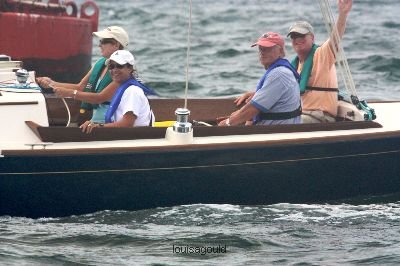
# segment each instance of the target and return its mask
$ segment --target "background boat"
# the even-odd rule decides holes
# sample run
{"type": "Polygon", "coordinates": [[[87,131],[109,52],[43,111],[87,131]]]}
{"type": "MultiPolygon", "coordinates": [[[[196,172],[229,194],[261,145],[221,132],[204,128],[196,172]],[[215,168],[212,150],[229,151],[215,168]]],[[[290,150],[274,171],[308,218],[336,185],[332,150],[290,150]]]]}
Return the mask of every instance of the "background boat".
{"type": "Polygon", "coordinates": [[[65,1],[51,0],[47,2],[41,1],[0,0],[0,53],[8,55],[14,60],[22,61],[24,69],[31,70],[35,70],[38,76],[50,76],[56,80],[74,82],[80,81],[91,67],[92,49],[92,32],[98,30],[98,25],[99,9],[94,1],[85,1],[79,6],[73,1],[65,1]]]}

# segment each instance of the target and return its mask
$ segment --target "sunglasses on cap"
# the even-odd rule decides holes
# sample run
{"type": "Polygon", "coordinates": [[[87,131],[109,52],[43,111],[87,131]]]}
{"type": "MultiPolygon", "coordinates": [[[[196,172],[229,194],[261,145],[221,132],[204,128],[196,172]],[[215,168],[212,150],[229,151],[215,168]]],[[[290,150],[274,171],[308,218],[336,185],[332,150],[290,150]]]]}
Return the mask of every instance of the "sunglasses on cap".
{"type": "Polygon", "coordinates": [[[114,44],[116,41],[114,39],[110,38],[106,38],[104,39],[100,39],[99,42],[100,45],[110,44],[114,44]]]}
{"type": "Polygon", "coordinates": [[[114,68],[121,69],[128,65],[129,64],[125,64],[121,65],[116,63],[110,63],[109,65],[108,63],[108,68],[109,70],[113,70],[114,68]]]}

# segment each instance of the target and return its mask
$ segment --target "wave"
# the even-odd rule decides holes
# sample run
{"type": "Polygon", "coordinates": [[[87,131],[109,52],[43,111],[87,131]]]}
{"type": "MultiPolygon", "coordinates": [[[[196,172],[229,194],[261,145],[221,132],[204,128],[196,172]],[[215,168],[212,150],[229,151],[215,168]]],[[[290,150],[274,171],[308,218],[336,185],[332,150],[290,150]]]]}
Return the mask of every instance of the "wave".
{"type": "Polygon", "coordinates": [[[233,57],[237,56],[237,55],[241,54],[241,52],[235,49],[231,48],[228,49],[220,50],[216,52],[216,56],[224,58],[233,57]]]}
{"type": "Polygon", "coordinates": [[[385,78],[391,81],[400,81],[400,58],[391,57],[380,55],[372,55],[365,58],[352,59],[348,62],[356,67],[356,70],[368,71],[372,77],[376,76],[376,72],[386,73],[385,78]]]}
{"type": "Polygon", "coordinates": [[[387,21],[389,22],[384,22],[382,25],[383,27],[391,29],[398,29],[400,27],[400,23],[392,21],[387,21]]]}
{"type": "Polygon", "coordinates": [[[60,218],[42,219],[35,220],[24,218],[18,218],[0,217],[1,222],[12,226],[37,227],[46,227],[51,226],[52,230],[58,231],[57,223],[68,227],[75,228],[82,233],[86,232],[85,224],[94,228],[103,225],[112,226],[102,228],[105,234],[112,233],[119,225],[129,225],[130,229],[139,230],[158,225],[190,226],[228,225],[238,225],[243,223],[258,224],[272,224],[278,222],[330,225],[338,225],[342,226],[383,222],[400,225],[400,201],[388,203],[356,205],[348,204],[296,204],[282,203],[278,204],[253,206],[222,204],[198,204],[159,208],[136,211],[105,211],[84,215],[60,218]],[[82,227],[78,230],[79,223],[82,227]]]}
{"type": "MultiPolygon", "coordinates": [[[[150,82],[146,82],[146,85],[155,90],[160,96],[167,97],[176,96],[180,96],[184,95],[185,85],[186,87],[186,82],[182,81],[181,82],[173,81],[152,81],[150,82]]],[[[189,86],[191,92],[193,92],[197,90],[201,90],[203,87],[197,83],[189,82],[188,86],[189,86]]]]}

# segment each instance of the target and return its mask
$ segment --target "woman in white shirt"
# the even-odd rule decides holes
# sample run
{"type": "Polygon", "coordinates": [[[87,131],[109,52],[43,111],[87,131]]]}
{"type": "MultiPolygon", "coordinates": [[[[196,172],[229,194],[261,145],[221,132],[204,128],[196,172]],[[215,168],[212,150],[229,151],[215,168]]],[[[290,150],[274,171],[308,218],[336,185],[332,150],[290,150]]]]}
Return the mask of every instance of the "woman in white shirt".
{"type": "Polygon", "coordinates": [[[148,88],[134,78],[135,74],[135,62],[134,57],[128,50],[118,50],[112,54],[110,58],[106,62],[112,78],[116,82],[120,85],[112,98],[110,106],[105,115],[105,124],[87,121],[80,126],[83,132],[90,133],[95,127],[127,127],[152,126],[155,119],[148,100],[145,94],[154,94],[151,89],[148,88]]]}

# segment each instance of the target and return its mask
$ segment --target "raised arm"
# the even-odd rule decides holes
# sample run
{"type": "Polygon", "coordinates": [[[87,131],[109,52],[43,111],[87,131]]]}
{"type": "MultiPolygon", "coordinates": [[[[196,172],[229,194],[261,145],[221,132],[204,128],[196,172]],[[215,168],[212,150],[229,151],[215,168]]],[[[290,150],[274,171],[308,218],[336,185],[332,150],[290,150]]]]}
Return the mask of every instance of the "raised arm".
{"type": "Polygon", "coordinates": [[[331,47],[338,47],[338,44],[342,38],[344,34],[346,28],[346,24],[348,15],[352,8],[353,1],[351,0],[338,0],[338,6],[339,14],[336,23],[335,28],[330,37],[331,47]],[[336,39],[334,33],[335,35],[335,30],[338,34],[339,38],[339,40],[336,39]]]}

